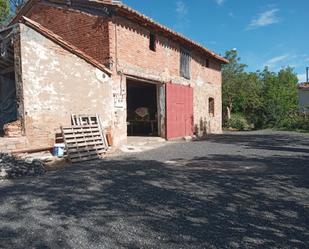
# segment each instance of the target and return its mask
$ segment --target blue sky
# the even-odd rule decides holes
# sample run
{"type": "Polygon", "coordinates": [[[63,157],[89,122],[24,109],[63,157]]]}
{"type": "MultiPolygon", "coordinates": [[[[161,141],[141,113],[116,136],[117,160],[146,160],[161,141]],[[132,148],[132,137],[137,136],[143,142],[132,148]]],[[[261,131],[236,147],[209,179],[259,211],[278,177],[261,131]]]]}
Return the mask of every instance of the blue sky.
{"type": "Polygon", "coordinates": [[[309,65],[309,0],[193,0],[123,0],[124,3],[143,13],[157,21],[177,31],[211,49],[217,53],[224,55],[225,51],[233,48],[237,49],[243,63],[248,64],[248,70],[253,71],[263,69],[265,65],[269,66],[270,70],[277,71],[281,68],[289,65],[294,67],[300,81],[305,81],[305,67],[309,65]]]}

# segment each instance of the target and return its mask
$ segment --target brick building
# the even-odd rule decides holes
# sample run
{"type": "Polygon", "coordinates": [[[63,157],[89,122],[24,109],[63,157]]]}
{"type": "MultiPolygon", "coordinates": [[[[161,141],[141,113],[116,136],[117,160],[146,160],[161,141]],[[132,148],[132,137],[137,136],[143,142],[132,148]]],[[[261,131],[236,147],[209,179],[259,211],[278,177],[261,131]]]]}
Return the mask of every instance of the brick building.
{"type": "Polygon", "coordinates": [[[127,135],[160,136],[169,139],[196,134],[200,137],[206,133],[222,133],[221,88],[221,65],[229,61],[187,38],[155,22],[147,17],[117,1],[53,0],[29,0],[18,13],[9,27],[0,31],[0,41],[3,52],[0,57],[0,118],[0,126],[15,126],[17,133],[22,136],[22,144],[11,148],[47,146],[54,143],[55,135],[61,125],[70,125],[71,114],[99,113],[105,126],[110,127],[116,145],[126,142],[127,135]]]}

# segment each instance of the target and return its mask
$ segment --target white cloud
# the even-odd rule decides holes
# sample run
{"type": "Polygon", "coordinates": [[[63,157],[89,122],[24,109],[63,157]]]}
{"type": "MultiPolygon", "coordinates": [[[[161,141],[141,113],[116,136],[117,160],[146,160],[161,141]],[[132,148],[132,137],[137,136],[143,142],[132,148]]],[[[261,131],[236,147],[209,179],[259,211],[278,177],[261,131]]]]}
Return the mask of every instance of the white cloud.
{"type": "Polygon", "coordinates": [[[270,59],[264,63],[264,66],[272,67],[277,66],[278,63],[285,61],[290,58],[292,57],[288,54],[284,54],[284,55],[277,56],[270,59]]]}
{"type": "Polygon", "coordinates": [[[215,0],[216,3],[221,6],[222,5],[224,4],[225,0],[215,0]]]}
{"type": "Polygon", "coordinates": [[[188,17],[189,8],[183,0],[178,0],[176,3],[176,9],[177,17],[176,22],[173,28],[179,32],[183,33],[184,31],[185,33],[186,28],[189,27],[190,21],[188,17]]]}
{"type": "Polygon", "coordinates": [[[187,15],[188,11],[188,8],[186,4],[181,0],[180,0],[176,2],[176,11],[180,16],[184,16],[187,15]]]}
{"type": "Polygon", "coordinates": [[[253,19],[248,26],[247,29],[255,29],[257,28],[266,26],[277,23],[280,21],[278,16],[277,15],[279,11],[279,9],[273,8],[275,9],[268,10],[261,13],[260,13],[258,17],[253,19]]]}

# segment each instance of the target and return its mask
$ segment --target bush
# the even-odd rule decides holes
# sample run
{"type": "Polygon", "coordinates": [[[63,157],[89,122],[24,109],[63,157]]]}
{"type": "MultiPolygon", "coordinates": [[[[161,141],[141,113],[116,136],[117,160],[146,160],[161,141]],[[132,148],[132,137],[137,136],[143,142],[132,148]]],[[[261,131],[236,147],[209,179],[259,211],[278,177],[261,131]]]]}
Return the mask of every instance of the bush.
{"type": "Polygon", "coordinates": [[[309,114],[307,113],[297,111],[293,111],[287,115],[279,122],[278,127],[279,128],[289,130],[299,130],[308,131],[309,133],[309,114]]]}
{"type": "Polygon", "coordinates": [[[232,114],[231,119],[226,121],[225,126],[228,128],[234,129],[242,131],[245,130],[249,130],[250,128],[250,126],[247,120],[243,115],[239,114],[232,114]]]}

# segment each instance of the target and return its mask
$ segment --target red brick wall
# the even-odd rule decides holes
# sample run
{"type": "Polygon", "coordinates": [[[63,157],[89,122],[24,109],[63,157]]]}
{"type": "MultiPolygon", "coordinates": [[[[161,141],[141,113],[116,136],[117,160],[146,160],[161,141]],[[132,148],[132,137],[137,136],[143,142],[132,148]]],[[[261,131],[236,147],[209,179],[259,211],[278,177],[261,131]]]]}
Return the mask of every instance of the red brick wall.
{"type": "Polygon", "coordinates": [[[109,43],[108,20],[107,18],[92,15],[69,9],[53,7],[42,4],[36,4],[32,10],[28,17],[44,26],[56,34],[62,37],[67,41],[98,61],[104,64],[108,63],[109,53],[109,43]]]}
{"type": "MultiPolygon", "coordinates": [[[[179,74],[180,68],[180,50],[182,45],[162,35],[156,35],[157,39],[156,48],[155,52],[149,49],[149,41],[150,31],[138,24],[127,20],[126,18],[120,17],[114,17],[113,20],[117,27],[117,34],[112,28],[111,33],[111,37],[117,45],[117,49],[111,46],[111,53],[114,58],[117,56],[119,66],[125,70],[129,71],[133,70],[160,76],[171,79],[181,78],[179,74]]],[[[221,84],[221,64],[215,60],[210,58],[210,68],[205,68],[206,55],[202,55],[199,51],[193,50],[191,52],[192,59],[191,62],[191,79],[187,82],[192,84],[195,81],[202,78],[206,82],[211,82],[217,84],[221,84]]]]}
{"type": "MultiPolygon", "coordinates": [[[[149,39],[150,31],[147,29],[122,17],[113,17],[114,21],[117,25],[117,32],[115,35],[115,28],[107,18],[97,16],[70,9],[53,7],[43,4],[36,4],[31,11],[28,17],[49,29],[100,62],[107,65],[111,56],[116,63],[116,56],[120,67],[142,70],[146,73],[173,79],[180,77],[179,72],[180,51],[181,45],[161,35],[157,35],[156,53],[149,49],[149,39]]],[[[206,57],[197,51],[192,51],[191,72],[191,84],[196,80],[203,78],[209,82],[221,84],[221,65],[215,60],[210,59],[210,68],[204,67],[206,57]]]]}
{"type": "Polygon", "coordinates": [[[189,85],[194,88],[193,100],[195,133],[200,136],[209,133],[222,133],[222,107],[221,86],[222,82],[221,69],[221,63],[210,57],[210,66],[206,68],[206,55],[192,48],[191,53],[192,58],[190,64],[191,78],[188,80],[180,76],[180,50],[183,45],[168,38],[161,34],[157,34],[156,52],[149,50],[149,43],[150,29],[128,20],[124,17],[114,16],[113,21],[114,25],[110,25],[111,55],[117,66],[115,69],[119,72],[140,77],[163,82],[171,82],[175,84],[180,84],[189,85]],[[208,108],[209,98],[214,98],[215,104],[215,116],[209,115],[208,108]]]}

